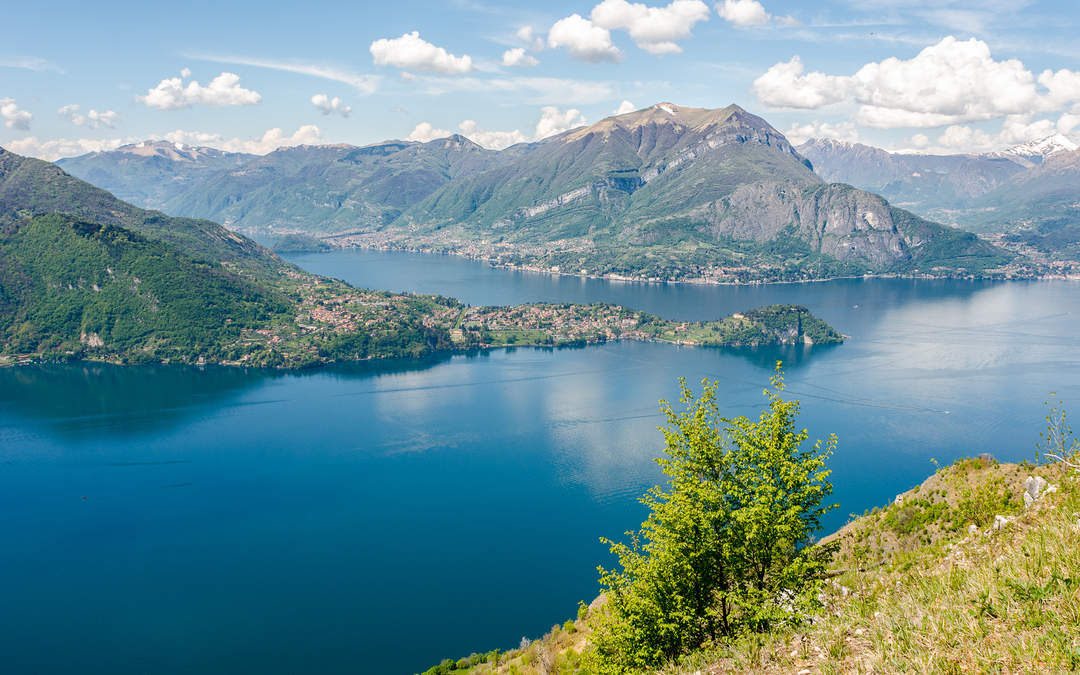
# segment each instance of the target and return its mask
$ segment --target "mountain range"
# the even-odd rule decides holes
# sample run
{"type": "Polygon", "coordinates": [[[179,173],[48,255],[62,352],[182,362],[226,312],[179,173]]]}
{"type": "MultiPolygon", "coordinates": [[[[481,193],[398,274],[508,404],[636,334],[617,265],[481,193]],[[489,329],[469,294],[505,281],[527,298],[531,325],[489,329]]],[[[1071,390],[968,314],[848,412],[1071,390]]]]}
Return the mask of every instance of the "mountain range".
{"type": "Polygon", "coordinates": [[[799,146],[798,151],[811,160],[819,174],[829,180],[845,182],[880,194],[896,204],[922,216],[974,231],[998,235],[1005,241],[1023,245],[1023,249],[1053,258],[1080,260],[1080,147],[1065,136],[1055,135],[997,152],[979,155],[928,155],[890,152],[861,144],[824,139],[813,139],[799,146]]]}
{"type": "MultiPolygon", "coordinates": [[[[538,141],[492,152],[459,135],[424,143],[393,141],[367,146],[296,146],[210,170],[215,162],[235,161],[205,153],[197,161],[173,160],[178,180],[152,179],[161,187],[155,197],[170,214],[217,220],[230,228],[258,236],[302,233],[319,235],[339,243],[455,251],[515,264],[593,274],[672,279],[700,278],[723,281],[792,280],[867,273],[987,274],[1008,266],[1015,256],[957,229],[941,226],[896,207],[875,194],[844,183],[830,183],[814,172],[814,164],[767,122],[735,105],[719,109],[700,109],[662,103],[538,141]]],[[[146,193],[145,176],[116,168],[131,165],[134,145],[109,153],[97,153],[61,162],[65,168],[89,180],[107,175],[119,194],[146,193]]]]}

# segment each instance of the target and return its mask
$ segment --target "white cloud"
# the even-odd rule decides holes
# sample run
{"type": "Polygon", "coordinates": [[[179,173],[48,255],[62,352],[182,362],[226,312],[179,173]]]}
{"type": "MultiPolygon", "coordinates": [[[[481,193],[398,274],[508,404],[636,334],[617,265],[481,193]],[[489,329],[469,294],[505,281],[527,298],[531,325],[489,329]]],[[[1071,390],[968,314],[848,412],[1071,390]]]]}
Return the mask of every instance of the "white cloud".
{"type": "Polygon", "coordinates": [[[146,95],[137,96],[136,100],[150,107],[162,110],[171,110],[184,108],[199,104],[211,106],[234,106],[258,104],[261,100],[261,94],[238,86],[239,76],[225,71],[216,77],[205,87],[195,80],[190,81],[185,86],[184,81],[191,73],[185,68],[181,77],[163,79],[157,86],[149,90],[146,95]]]}
{"type": "Polygon", "coordinates": [[[0,58],[0,67],[25,69],[38,72],[51,71],[63,73],[63,69],[44,59],[37,57],[9,57],[5,58],[0,58]]]}
{"type": "Polygon", "coordinates": [[[95,152],[114,150],[122,146],[145,140],[163,140],[188,145],[213,147],[231,152],[244,152],[254,154],[265,154],[282,147],[304,144],[315,144],[323,142],[319,128],[313,125],[305,125],[290,135],[286,135],[281,128],[270,129],[258,137],[247,139],[234,138],[228,139],[217,133],[182,130],[176,130],[161,134],[153,134],[144,138],[128,137],[105,139],[57,139],[44,141],[31,137],[11,142],[4,146],[16,153],[39,158],[48,161],[95,152]]]}
{"type": "Polygon", "coordinates": [[[994,60],[987,44],[974,38],[962,42],[950,36],[920,51],[915,57],[905,60],[894,57],[866,64],[851,76],[837,76],[816,72],[804,73],[804,68],[797,56],[788,62],[774,65],[753,83],[755,92],[764,103],[774,106],[812,109],[846,100],[861,104],[854,119],[857,123],[878,128],[918,127],[926,128],[995,119],[1011,115],[1053,111],[1080,99],[1080,73],[1068,70],[1046,71],[1037,79],[1018,59],[994,60]]]}
{"type": "Polygon", "coordinates": [[[112,150],[129,143],[137,142],[136,138],[94,139],[59,139],[42,141],[32,136],[27,138],[9,142],[5,147],[14,152],[22,155],[34,157],[48,161],[54,161],[61,158],[81,155],[89,153],[112,150]]]}
{"type": "Polygon", "coordinates": [[[450,75],[464,74],[473,71],[472,59],[469,55],[457,56],[420,38],[418,30],[392,39],[382,38],[371,43],[370,50],[376,65],[388,65],[415,70],[450,75]]]}
{"type": "Polygon", "coordinates": [[[517,38],[527,45],[529,49],[535,52],[541,51],[545,48],[544,38],[536,34],[532,26],[526,25],[518,29],[515,34],[517,38]]]}
{"type": "Polygon", "coordinates": [[[62,107],[57,111],[60,116],[66,119],[76,126],[83,126],[95,129],[105,127],[110,128],[114,128],[120,116],[116,111],[108,110],[101,112],[91,109],[84,115],[79,112],[80,108],[79,104],[70,104],[62,107]]]}
{"type": "Polygon", "coordinates": [[[319,128],[314,125],[304,125],[288,136],[281,128],[271,128],[258,137],[247,139],[233,138],[228,140],[219,134],[193,131],[177,130],[163,134],[160,138],[176,143],[214,147],[231,152],[244,152],[254,154],[266,154],[279,148],[307,144],[318,144],[324,142],[319,128]]]}
{"type": "Polygon", "coordinates": [[[642,3],[632,3],[625,0],[604,0],[590,12],[591,23],[606,30],[625,29],[639,48],[656,55],[682,52],[676,41],[689,37],[694,24],[709,19],[708,6],[700,0],[674,0],[664,7],[650,7],[642,3]]]}
{"type": "MultiPolygon", "coordinates": [[[[482,146],[493,149],[502,149],[518,143],[540,140],[585,124],[585,119],[577,109],[562,111],[553,106],[546,106],[541,109],[541,116],[536,126],[534,134],[530,136],[516,129],[509,131],[490,131],[483,129],[475,120],[465,120],[458,125],[461,134],[482,146]]],[[[426,142],[450,136],[455,132],[438,128],[427,122],[420,122],[405,139],[411,141],[426,142]]]]}
{"type": "Polygon", "coordinates": [[[621,51],[611,42],[610,30],[594,25],[591,21],[573,13],[571,16],[561,19],[552,26],[548,33],[548,46],[555,48],[564,47],[577,59],[589,62],[600,62],[605,61],[616,62],[622,59],[621,51]]]}
{"type": "Polygon", "coordinates": [[[760,100],[768,105],[787,108],[815,109],[844,100],[849,86],[849,78],[826,75],[818,72],[805,73],[805,68],[798,56],[794,56],[790,61],[777,63],[754,81],[753,90],[760,100]]]}
{"type": "Polygon", "coordinates": [[[767,24],[772,16],[767,12],[762,4],[756,0],[724,0],[716,5],[716,11],[722,18],[740,27],[760,25],[767,24]]]}
{"type": "Polygon", "coordinates": [[[459,126],[461,133],[468,138],[482,146],[493,149],[502,149],[518,143],[526,142],[530,139],[518,130],[506,131],[488,131],[483,129],[474,120],[464,120],[459,126]]]}
{"type": "Polygon", "coordinates": [[[536,141],[583,125],[587,122],[578,109],[572,109],[561,111],[553,106],[546,106],[541,109],[541,117],[537,124],[534,136],[536,141]]]}
{"type": "Polygon", "coordinates": [[[637,107],[633,103],[628,100],[623,100],[616,110],[614,112],[615,115],[620,115],[636,111],[637,107]]]}
{"type": "Polygon", "coordinates": [[[344,104],[339,97],[330,98],[327,94],[316,94],[311,97],[311,103],[325,115],[337,114],[347,118],[351,112],[352,108],[344,104]]]}
{"type": "MultiPolygon", "coordinates": [[[[184,55],[191,58],[207,61],[263,68],[306,75],[343,83],[351,85],[364,94],[370,94],[376,91],[380,78],[376,75],[358,74],[337,68],[322,65],[233,56],[210,55],[194,53],[184,55]]],[[[182,72],[184,78],[190,76],[190,71],[186,69],[182,72]]]]}
{"type": "Polygon", "coordinates": [[[425,143],[434,140],[451,136],[454,132],[447,130],[437,128],[427,122],[420,122],[404,140],[425,143]]]}
{"type": "Polygon", "coordinates": [[[854,143],[860,140],[856,126],[850,122],[842,122],[837,124],[815,121],[808,124],[793,124],[789,130],[783,133],[792,144],[798,145],[812,138],[827,138],[854,143]]]}
{"type": "Polygon", "coordinates": [[[502,55],[501,64],[508,67],[531,66],[538,65],[539,61],[533,56],[526,54],[525,48],[518,48],[507,49],[502,55]]]}
{"type": "Polygon", "coordinates": [[[5,126],[9,128],[23,130],[29,130],[32,118],[32,114],[19,108],[15,100],[11,98],[0,98],[0,116],[4,121],[5,126]]]}
{"type": "Polygon", "coordinates": [[[1071,134],[1074,129],[1080,127],[1080,115],[1076,114],[1067,113],[1062,115],[1057,124],[1058,131],[1063,134],[1067,135],[1071,134]]]}

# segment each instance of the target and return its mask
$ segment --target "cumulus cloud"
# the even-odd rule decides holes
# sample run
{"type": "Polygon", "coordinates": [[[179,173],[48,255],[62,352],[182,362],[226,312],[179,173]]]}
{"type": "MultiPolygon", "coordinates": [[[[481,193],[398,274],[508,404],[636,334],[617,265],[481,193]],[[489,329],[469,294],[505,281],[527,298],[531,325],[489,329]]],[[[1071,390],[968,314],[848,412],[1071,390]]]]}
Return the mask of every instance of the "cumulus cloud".
{"type": "Polygon", "coordinates": [[[614,112],[615,115],[620,115],[636,111],[637,107],[633,103],[628,100],[623,100],[616,110],[614,112]]]}
{"type": "Polygon", "coordinates": [[[622,57],[620,50],[612,43],[610,31],[577,14],[561,19],[552,26],[548,33],[548,46],[555,48],[566,48],[572,56],[580,60],[590,62],[618,62],[622,57]]]}
{"type": "Polygon", "coordinates": [[[0,98],[0,119],[4,119],[4,125],[9,128],[21,130],[29,130],[32,118],[32,114],[19,108],[15,100],[11,98],[0,98]]]}
{"type": "Polygon", "coordinates": [[[518,143],[526,142],[530,139],[519,130],[505,131],[490,131],[482,129],[474,120],[464,120],[459,126],[461,133],[466,137],[484,147],[495,149],[502,149],[518,143]]]}
{"type": "Polygon", "coordinates": [[[1037,78],[1018,59],[994,60],[986,43],[974,38],[962,41],[950,36],[924,49],[911,59],[892,58],[866,64],[851,76],[837,76],[816,72],[805,73],[799,57],[776,64],[754,82],[754,92],[765,104],[781,107],[813,109],[846,100],[860,104],[855,116],[856,123],[878,128],[917,127],[927,128],[1000,118],[1010,115],[1053,111],[1080,99],[1080,73],[1067,70],[1045,71],[1037,78]]]}
{"type": "Polygon", "coordinates": [[[1080,128],[1080,114],[1075,114],[1067,113],[1062,115],[1057,124],[1058,131],[1063,134],[1068,135],[1072,133],[1074,129],[1080,128]]]}
{"type": "Polygon", "coordinates": [[[212,80],[204,87],[194,79],[185,85],[184,80],[190,76],[190,71],[185,68],[179,77],[163,79],[156,87],[148,90],[147,94],[137,96],[136,100],[150,107],[162,110],[171,110],[185,108],[199,104],[211,106],[232,106],[251,105],[259,103],[262,97],[259,93],[238,86],[239,76],[233,73],[223,72],[212,80]]]}
{"type": "Polygon", "coordinates": [[[709,19],[708,6],[700,0],[673,0],[670,4],[660,7],[650,7],[642,3],[632,3],[625,0],[604,0],[590,12],[591,23],[606,30],[625,29],[639,48],[656,55],[682,52],[676,41],[689,37],[694,24],[709,19]]]}
{"type": "MultiPolygon", "coordinates": [[[[541,109],[541,115],[534,132],[531,136],[516,129],[509,131],[491,131],[484,129],[474,120],[465,120],[458,125],[459,133],[482,146],[493,149],[502,149],[518,143],[540,140],[585,124],[585,119],[577,109],[563,111],[553,106],[546,106],[541,109]]],[[[426,142],[450,136],[455,132],[438,128],[427,122],[420,122],[405,139],[411,141],[426,142]]]]}
{"type": "Polygon", "coordinates": [[[853,143],[858,142],[860,138],[856,126],[850,122],[842,122],[837,124],[815,121],[808,124],[793,124],[789,130],[784,134],[792,144],[798,145],[812,138],[826,138],[853,143]]]}
{"type": "Polygon", "coordinates": [[[77,104],[69,104],[58,109],[58,114],[72,123],[77,126],[82,126],[95,129],[105,127],[110,128],[114,128],[120,116],[116,111],[108,110],[101,112],[91,109],[84,116],[80,111],[80,106],[77,104]]]}
{"type": "Polygon", "coordinates": [[[34,157],[48,161],[53,161],[65,157],[77,156],[93,152],[113,150],[123,145],[136,142],[136,138],[92,139],[58,139],[42,141],[32,136],[26,138],[10,142],[4,145],[10,150],[21,155],[34,157]]]}
{"type": "Polygon", "coordinates": [[[234,138],[228,139],[219,134],[194,131],[177,130],[163,134],[159,138],[186,145],[197,145],[213,147],[231,152],[242,152],[254,154],[266,154],[279,148],[307,144],[320,144],[323,140],[319,127],[312,125],[303,125],[291,134],[287,134],[280,128],[273,128],[266,131],[261,136],[247,139],[234,138]]]}
{"type": "Polygon", "coordinates": [[[849,78],[828,75],[818,72],[805,73],[805,68],[798,56],[794,56],[790,61],[777,63],[754,81],[753,88],[758,98],[768,105],[787,108],[816,109],[845,99],[849,86],[849,78]]]}
{"type": "Polygon", "coordinates": [[[425,143],[434,140],[451,136],[454,132],[448,130],[437,128],[427,122],[420,122],[404,140],[425,143]]]}
{"type": "Polygon", "coordinates": [[[351,112],[352,108],[344,103],[339,97],[330,98],[327,94],[316,94],[311,97],[311,103],[325,115],[336,114],[347,118],[351,112]]]}
{"type": "Polygon", "coordinates": [[[446,75],[456,75],[471,72],[474,68],[470,55],[455,56],[443,48],[432,44],[420,38],[418,30],[393,39],[383,38],[371,42],[370,49],[375,65],[388,65],[403,68],[446,75]]]}
{"type": "Polygon", "coordinates": [[[518,47],[506,50],[502,55],[501,64],[508,67],[535,66],[540,62],[534,57],[527,54],[525,48],[518,47]]]}
{"type": "Polygon", "coordinates": [[[724,0],[716,5],[716,11],[722,18],[740,27],[762,25],[769,23],[771,17],[762,4],[756,0],[724,0]]]}
{"type": "Polygon", "coordinates": [[[518,39],[527,45],[529,49],[535,52],[542,51],[545,46],[544,38],[536,34],[534,28],[528,24],[518,29],[515,34],[518,39]]]}
{"type": "Polygon", "coordinates": [[[585,124],[586,120],[579,110],[573,109],[562,111],[553,106],[546,106],[541,109],[541,117],[537,124],[533,139],[538,140],[567,131],[585,124]]]}

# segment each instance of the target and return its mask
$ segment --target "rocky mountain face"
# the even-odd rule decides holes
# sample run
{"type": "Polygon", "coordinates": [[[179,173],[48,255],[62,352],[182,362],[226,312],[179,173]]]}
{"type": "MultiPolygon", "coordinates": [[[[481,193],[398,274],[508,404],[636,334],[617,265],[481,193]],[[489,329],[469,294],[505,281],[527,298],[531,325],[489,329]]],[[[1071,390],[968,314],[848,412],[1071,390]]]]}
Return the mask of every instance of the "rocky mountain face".
{"type": "Polygon", "coordinates": [[[1027,245],[1052,258],[1080,260],[1080,147],[1064,135],[1058,134],[986,155],[929,155],[889,153],[878,148],[825,139],[813,139],[796,148],[813,162],[817,172],[828,180],[842,181],[875,192],[920,215],[975,231],[1004,236],[1006,241],[1027,245]]]}
{"type": "Polygon", "coordinates": [[[209,175],[235,168],[255,158],[255,155],[225,152],[217,149],[179,144],[166,141],[145,141],[120,147],[116,150],[91,153],[77,157],[61,159],[56,163],[70,174],[111,192],[119,198],[147,208],[161,208],[172,198],[186,191],[209,175]]]}

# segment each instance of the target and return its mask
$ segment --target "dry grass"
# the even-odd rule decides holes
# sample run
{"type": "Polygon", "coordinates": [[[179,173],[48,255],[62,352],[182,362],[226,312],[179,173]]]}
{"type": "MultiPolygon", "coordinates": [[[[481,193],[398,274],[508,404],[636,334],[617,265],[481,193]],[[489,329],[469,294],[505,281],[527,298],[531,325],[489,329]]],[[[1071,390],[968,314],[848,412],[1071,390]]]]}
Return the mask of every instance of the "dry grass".
{"type": "MultiPolygon", "coordinates": [[[[891,505],[860,516],[827,539],[839,542],[835,575],[822,595],[824,610],[801,626],[745,638],[692,654],[660,671],[664,675],[731,673],[1080,673],[1080,474],[1060,464],[1037,467],[964,459],[939,471],[891,505]],[[1058,487],[1027,509],[1023,505],[1024,480],[1030,475],[1039,475],[1058,487]],[[994,515],[1016,514],[1000,529],[993,528],[994,515]]],[[[588,616],[575,620],[572,633],[558,626],[542,639],[466,671],[471,673],[538,674],[580,672],[580,654],[587,648],[588,616]]]]}

